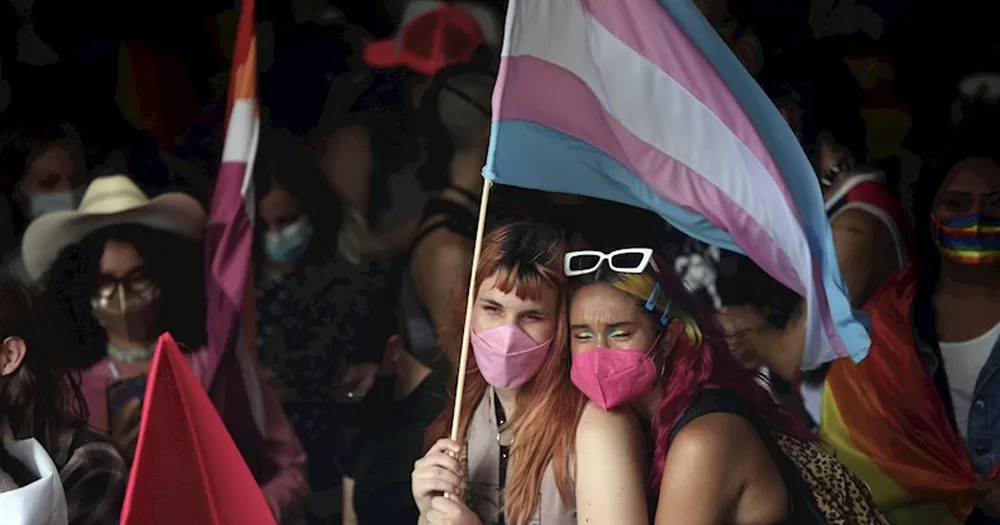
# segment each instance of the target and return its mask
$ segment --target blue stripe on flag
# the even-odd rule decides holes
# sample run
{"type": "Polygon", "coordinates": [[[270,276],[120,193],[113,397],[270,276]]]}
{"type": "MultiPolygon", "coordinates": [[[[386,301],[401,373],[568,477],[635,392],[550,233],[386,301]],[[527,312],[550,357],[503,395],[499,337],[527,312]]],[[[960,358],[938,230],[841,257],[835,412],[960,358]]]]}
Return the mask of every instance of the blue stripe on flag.
{"type": "MultiPolygon", "coordinates": [[[[729,234],[716,227],[700,214],[679,207],[661,198],[644,183],[642,179],[604,152],[572,136],[532,122],[513,120],[506,120],[492,124],[490,153],[483,171],[484,177],[504,184],[547,191],[562,192],[610,200],[654,211],[677,228],[692,237],[728,250],[741,253],[729,234]],[[547,174],[544,178],[537,177],[539,173],[547,174]]],[[[862,312],[853,312],[844,295],[842,301],[830,301],[831,314],[840,337],[852,359],[859,361],[865,357],[870,340],[864,328],[866,317],[862,312]]],[[[836,272],[823,272],[824,283],[828,290],[836,290],[840,274],[836,272]]],[[[825,248],[835,254],[832,237],[828,234],[829,243],[825,248]]],[[[814,317],[816,328],[821,328],[818,318],[814,317]]],[[[829,293],[830,297],[842,294],[829,293]]]]}

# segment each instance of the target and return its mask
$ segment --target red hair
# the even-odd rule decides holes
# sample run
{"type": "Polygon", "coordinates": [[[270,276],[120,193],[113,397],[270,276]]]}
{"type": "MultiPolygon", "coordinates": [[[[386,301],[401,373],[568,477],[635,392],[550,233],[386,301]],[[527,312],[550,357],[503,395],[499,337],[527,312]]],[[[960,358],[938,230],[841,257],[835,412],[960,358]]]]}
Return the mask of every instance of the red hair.
{"type": "MultiPolygon", "coordinates": [[[[515,483],[506,484],[503,501],[508,523],[512,525],[527,525],[538,505],[544,473],[551,463],[560,495],[567,502],[573,491],[571,464],[575,450],[575,430],[586,400],[569,380],[569,354],[565,351],[567,342],[566,282],[563,271],[564,240],[558,232],[545,225],[519,222],[493,229],[484,238],[476,280],[476,291],[487,278],[496,277],[496,289],[504,293],[514,292],[520,299],[539,300],[545,287],[552,287],[558,294],[554,336],[547,356],[538,373],[518,390],[517,410],[510,419],[513,438],[508,475],[515,483]]],[[[488,388],[471,351],[468,356],[462,411],[459,420],[459,441],[465,440],[475,410],[488,388]]],[[[456,289],[451,329],[441,337],[443,350],[450,356],[459,356],[468,288],[456,289]]],[[[426,436],[428,446],[438,439],[449,436],[455,403],[451,403],[429,428],[426,436]]]]}
{"type": "Polygon", "coordinates": [[[663,398],[652,418],[653,433],[655,441],[655,459],[651,474],[650,483],[654,493],[658,492],[670,443],[670,433],[674,426],[703,390],[717,388],[729,390],[737,394],[756,410],[773,430],[807,442],[815,440],[815,436],[802,422],[785,411],[759,382],[759,376],[743,367],[732,354],[723,331],[716,320],[713,310],[692,294],[663,258],[657,255],[653,258],[660,271],[654,270],[651,264],[643,274],[616,273],[603,266],[596,272],[582,276],[573,283],[575,288],[598,283],[606,284],[631,295],[644,305],[658,284],[661,291],[653,300],[655,307],[651,312],[658,321],[669,303],[669,318],[676,318],[684,324],[684,329],[668,355],[654,351],[654,358],[664,358],[664,372],[662,378],[663,398]]]}

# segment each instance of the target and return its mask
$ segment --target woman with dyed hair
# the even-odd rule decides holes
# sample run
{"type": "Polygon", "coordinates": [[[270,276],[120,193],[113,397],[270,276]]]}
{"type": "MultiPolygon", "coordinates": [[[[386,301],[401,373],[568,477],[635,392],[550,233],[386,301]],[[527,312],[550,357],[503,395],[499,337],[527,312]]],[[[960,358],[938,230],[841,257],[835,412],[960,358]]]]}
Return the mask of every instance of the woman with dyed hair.
{"type": "MultiPolygon", "coordinates": [[[[804,524],[832,522],[828,497],[802,468],[828,476],[845,474],[835,482],[845,491],[864,490],[834,459],[808,443],[814,439],[803,424],[786,414],[752,375],[735,360],[709,308],[700,304],[663,260],[647,248],[626,248],[606,253],[590,250],[567,253],[564,271],[571,281],[569,316],[572,360],[571,381],[595,404],[608,411],[630,406],[650,427],[656,453],[650,479],[651,491],[657,502],[655,523],[695,525],[804,524]]],[[[863,506],[850,509],[851,523],[884,523],[877,511],[863,506]]],[[[856,502],[842,491],[840,501],[856,502]]]]}
{"type": "MultiPolygon", "coordinates": [[[[562,237],[550,227],[521,222],[492,230],[484,239],[476,281],[476,295],[471,320],[471,346],[459,427],[460,443],[445,439],[454,414],[451,403],[427,435],[437,441],[416,465],[412,477],[412,487],[423,525],[526,525],[533,523],[572,525],[579,523],[630,525],[649,523],[643,492],[643,468],[645,461],[640,430],[631,415],[601,411],[590,405],[568,380],[569,364],[566,352],[565,280],[561,267],[564,251],[562,237]],[[607,450],[620,452],[609,456],[607,450]]],[[[465,301],[464,291],[456,297],[454,335],[448,343],[459,349],[465,301]]]]}

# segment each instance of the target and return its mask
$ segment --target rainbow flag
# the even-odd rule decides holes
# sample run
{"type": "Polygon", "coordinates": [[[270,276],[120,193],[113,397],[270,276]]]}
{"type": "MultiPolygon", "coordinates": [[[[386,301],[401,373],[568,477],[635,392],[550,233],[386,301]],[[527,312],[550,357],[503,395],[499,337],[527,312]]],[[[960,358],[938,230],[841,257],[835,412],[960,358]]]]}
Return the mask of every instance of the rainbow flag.
{"type": "Polygon", "coordinates": [[[491,145],[484,176],[499,183],[607,199],[654,211],[686,234],[719,247],[746,254],[773,277],[807,299],[809,322],[803,367],[809,369],[840,356],[863,360],[869,345],[868,335],[852,311],[839,270],[831,232],[815,174],[795,137],[774,106],[691,0],[511,0],[508,8],[500,74],[494,91],[491,145]]]}
{"type": "MultiPolygon", "coordinates": [[[[920,358],[910,328],[910,310],[917,290],[916,271],[908,266],[890,277],[865,308],[871,314],[872,344],[868,357],[858,365],[842,359],[832,363],[824,387],[822,409],[821,439],[835,450],[838,459],[869,485],[876,501],[901,525],[958,525],[964,523],[974,506],[972,487],[979,478],[966,455],[965,448],[948,415],[932,377],[920,358]]],[[[997,467],[990,478],[997,479],[1000,471],[997,467]]]]}

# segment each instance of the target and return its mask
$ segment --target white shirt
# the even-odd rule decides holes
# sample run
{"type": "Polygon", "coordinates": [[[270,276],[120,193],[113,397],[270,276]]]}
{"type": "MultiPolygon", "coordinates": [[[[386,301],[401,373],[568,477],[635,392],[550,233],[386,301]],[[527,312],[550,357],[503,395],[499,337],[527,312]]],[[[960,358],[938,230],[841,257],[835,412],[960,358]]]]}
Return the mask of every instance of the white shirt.
{"type": "Polygon", "coordinates": [[[989,357],[1000,336],[1000,322],[982,335],[966,342],[940,342],[939,345],[947,377],[958,430],[963,442],[967,439],[969,415],[973,401],[973,394],[979,374],[989,357]]]}

